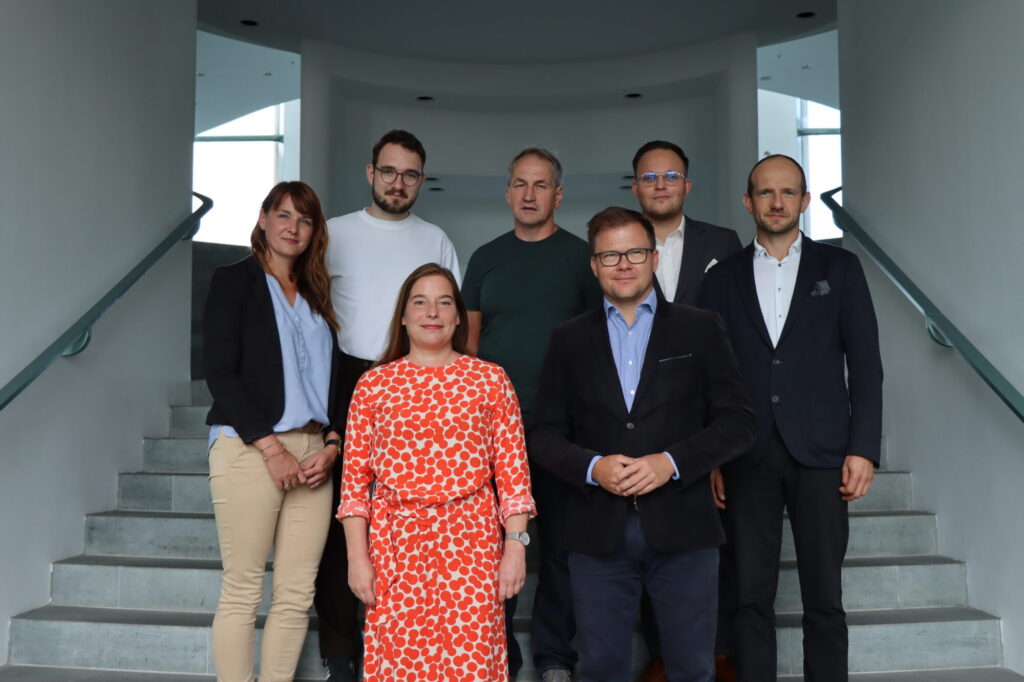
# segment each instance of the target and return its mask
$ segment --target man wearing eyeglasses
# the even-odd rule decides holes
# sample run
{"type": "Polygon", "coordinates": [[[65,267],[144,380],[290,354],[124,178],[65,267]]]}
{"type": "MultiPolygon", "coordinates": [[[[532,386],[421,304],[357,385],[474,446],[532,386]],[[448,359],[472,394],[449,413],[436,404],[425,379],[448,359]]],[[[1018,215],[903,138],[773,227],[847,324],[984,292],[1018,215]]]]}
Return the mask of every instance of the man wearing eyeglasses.
{"type": "Polygon", "coordinates": [[[754,415],[725,331],[715,314],[665,301],[654,292],[654,273],[658,264],[653,225],[637,211],[611,206],[588,221],[591,267],[605,298],[602,306],[555,328],[546,354],[528,437],[531,458],[567,483],[566,533],[582,682],[630,680],[633,625],[642,592],[648,593],[659,628],[668,680],[708,682],[713,680],[719,546],[725,537],[710,491],[709,474],[714,468],[750,449],[755,437],[754,415]]]}
{"type": "Polygon", "coordinates": [[[683,150],[675,143],[656,139],[640,146],[632,161],[634,176],[632,190],[640,205],[642,213],[654,226],[660,262],[656,273],[658,287],[666,300],[696,306],[705,272],[718,262],[742,248],[740,240],[734,230],[695,220],[684,214],[685,199],[692,189],[692,181],[687,177],[690,162],[683,150]]]}
{"type": "MultiPolygon", "coordinates": [[[[425,149],[415,136],[403,130],[391,130],[373,145],[371,162],[365,167],[373,201],[367,208],[328,220],[329,241],[327,259],[333,305],[339,320],[338,342],[342,352],[341,400],[350,400],[357,379],[384,350],[386,333],[401,284],[414,269],[427,262],[438,262],[460,278],[459,263],[452,243],[440,228],[410,213],[424,182],[425,149]]],[[[332,681],[353,681],[361,634],[356,623],[357,601],[347,586],[347,565],[344,534],[340,523],[332,523],[317,578],[315,604],[318,615],[321,658],[326,659],[332,681]]],[[[340,481],[341,457],[335,464],[334,481],[340,481]]],[[[339,505],[339,487],[335,485],[334,509],[339,505]]]]}
{"type": "MultiPolygon", "coordinates": [[[[530,422],[536,386],[543,358],[553,327],[597,306],[602,297],[588,266],[589,250],[586,242],[555,224],[555,213],[563,197],[561,162],[549,150],[533,147],[522,150],[509,165],[505,197],[512,214],[513,229],[477,249],[470,258],[462,291],[468,311],[470,351],[505,368],[514,386],[526,425],[530,422]]],[[[538,511],[537,521],[540,564],[531,620],[533,660],[543,682],[568,682],[578,657],[572,645],[575,628],[570,592],[564,529],[565,485],[542,469],[531,465],[531,480],[538,511]]],[[[513,680],[522,663],[520,651],[509,630],[509,671],[513,680]]],[[[515,610],[514,598],[507,603],[508,623],[515,610]]]]}

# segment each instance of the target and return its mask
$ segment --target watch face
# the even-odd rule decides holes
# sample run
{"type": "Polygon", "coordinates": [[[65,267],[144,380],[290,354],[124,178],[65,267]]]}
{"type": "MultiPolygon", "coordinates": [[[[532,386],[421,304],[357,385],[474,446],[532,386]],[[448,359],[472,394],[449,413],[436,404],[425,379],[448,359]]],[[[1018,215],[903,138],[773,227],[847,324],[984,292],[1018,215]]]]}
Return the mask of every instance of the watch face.
{"type": "Polygon", "coordinates": [[[530,542],[530,537],[527,531],[515,533],[509,533],[509,538],[520,541],[524,546],[528,546],[530,542]]]}

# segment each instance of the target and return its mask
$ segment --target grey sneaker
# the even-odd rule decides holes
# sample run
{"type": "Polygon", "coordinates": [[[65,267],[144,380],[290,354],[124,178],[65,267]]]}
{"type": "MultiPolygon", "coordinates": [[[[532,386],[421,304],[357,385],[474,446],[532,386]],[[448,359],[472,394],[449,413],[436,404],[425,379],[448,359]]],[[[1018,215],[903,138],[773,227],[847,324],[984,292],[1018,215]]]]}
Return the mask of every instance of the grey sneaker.
{"type": "Polygon", "coordinates": [[[571,671],[561,668],[552,668],[544,671],[541,676],[541,682],[572,682],[572,678],[571,671]]]}

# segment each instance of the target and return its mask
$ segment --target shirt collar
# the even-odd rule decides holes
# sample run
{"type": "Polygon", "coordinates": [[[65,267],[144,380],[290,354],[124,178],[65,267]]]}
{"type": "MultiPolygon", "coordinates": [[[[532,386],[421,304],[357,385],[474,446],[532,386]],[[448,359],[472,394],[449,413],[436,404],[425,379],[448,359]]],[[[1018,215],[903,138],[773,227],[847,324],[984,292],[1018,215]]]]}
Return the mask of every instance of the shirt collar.
{"type": "MultiPolygon", "coordinates": [[[[797,238],[790,247],[786,257],[801,253],[802,247],[802,232],[798,229],[797,238]]],[[[754,250],[754,254],[756,258],[771,257],[763,246],[759,243],[755,237],[753,244],[754,250]]]]}
{"type": "MultiPolygon", "coordinates": [[[[652,314],[656,311],[657,305],[657,299],[656,290],[652,287],[651,291],[648,295],[637,307],[637,317],[643,312],[652,314]]],[[[621,311],[605,297],[603,301],[606,317],[607,318],[612,316],[613,312],[622,318],[621,311]]]]}
{"type": "Polygon", "coordinates": [[[675,229],[666,236],[665,240],[658,240],[658,243],[663,245],[671,238],[676,234],[681,240],[684,236],[685,222],[685,215],[681,215],[680,222],[677,228],[675,229]]]}

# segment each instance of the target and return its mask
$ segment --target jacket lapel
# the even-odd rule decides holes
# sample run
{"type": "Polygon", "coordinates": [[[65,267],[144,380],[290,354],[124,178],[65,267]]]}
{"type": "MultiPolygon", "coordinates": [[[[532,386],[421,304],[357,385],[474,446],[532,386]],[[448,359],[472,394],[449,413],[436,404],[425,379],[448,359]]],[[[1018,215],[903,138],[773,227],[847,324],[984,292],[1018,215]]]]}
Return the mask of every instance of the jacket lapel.
{"type": "Polygon", "coordinates": [[[613,396],[612,401],[623,414],[628,413],[622,393],[621,385],[615,365],[607,326],[606,311],[602,302],[602,307],[597,311],[594,317],[594,324],[591,334],[596,359],[597,373],[595,377],[596,390],[603,391],[610,389],[613,396]]]}
{"type": "Polygon", "coordinates": [[[659,359],[668,355],[668,347],[671,341],[665,319],[668,313],[668,306],[673,305],[660,297],[659,297],[646,350],[639,380],[633,402],[634,410],[639,403],[646,388],[650,383],[655,372],[659,359]]]}
{"type": "Polygon", "coordinates": [[[766,326],[757,295],[756,286],[753,273],[753,259],[754,255],[753,242],[744,249],[742,258],[738,269],[739,287],[744,306],[754,327],[760,335],[763,341],[768,347],[772,347],[771,339],[766,326]]]}
{"type": "Polygon", "coordinates": [[[807,236],[803,234],[802,241],[799,268],[785,324],[780,334],[777,346],[781,346],[789,332],[793,327],[802,310],[812,288],[817,270],[817,245],[807,236]]]}
{"type": "Polygon", "coordinates": [[[694,282],[699,280],[707,263],[704,257],[705,247],[703,236],[704,231],[699,223],[692,221],[687,217],[685,221],[684,232],[683,253],[674,301],[678,303],[683,301],[687,292],[692,286],[694,282]]]}

